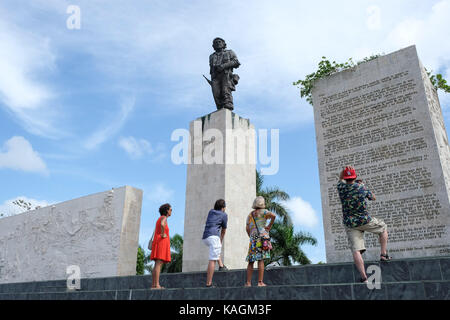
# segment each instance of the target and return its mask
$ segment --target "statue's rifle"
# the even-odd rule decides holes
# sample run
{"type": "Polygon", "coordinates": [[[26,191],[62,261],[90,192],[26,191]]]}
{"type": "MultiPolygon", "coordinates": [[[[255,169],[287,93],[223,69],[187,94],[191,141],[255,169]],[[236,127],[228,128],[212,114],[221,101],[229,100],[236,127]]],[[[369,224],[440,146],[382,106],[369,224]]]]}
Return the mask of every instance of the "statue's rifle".
{"type": "Polygon", "coordinates": [[[204,74],[203,76],[209,84],[210,85],[212,85],[211,79],[210,81],[204,74]]]}

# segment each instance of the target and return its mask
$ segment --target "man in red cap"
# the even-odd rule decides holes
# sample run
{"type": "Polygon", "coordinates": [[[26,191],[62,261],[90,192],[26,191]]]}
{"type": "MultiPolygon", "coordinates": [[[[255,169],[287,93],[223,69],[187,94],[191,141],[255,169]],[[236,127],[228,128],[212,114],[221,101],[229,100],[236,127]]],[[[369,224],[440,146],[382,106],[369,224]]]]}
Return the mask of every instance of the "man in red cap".
{"type": "Polygon", "coordinates": [[[354,261],[357,268],[361,275],[361,282],[367,282],[367,276],[365,272],[364,263],[362,255],[366,250],[364,242],[364,232],[367,231],[378,235],[381,247],[380,261],[386,261],[391,259],[386,250],[388,237],[387,228],[386,224],[380,220],[369,216],[366,203],[366,198],[370,200],[375,200],[375,197],[369,189],[363,184],[361,180],[356,180],[357,177],[355,169],[351,166],[347,166],[341,171],[340,180],[337,185],[339,196],[342,204],[343,218],[343,222],[348,237],[352,252],[354,261]]]}

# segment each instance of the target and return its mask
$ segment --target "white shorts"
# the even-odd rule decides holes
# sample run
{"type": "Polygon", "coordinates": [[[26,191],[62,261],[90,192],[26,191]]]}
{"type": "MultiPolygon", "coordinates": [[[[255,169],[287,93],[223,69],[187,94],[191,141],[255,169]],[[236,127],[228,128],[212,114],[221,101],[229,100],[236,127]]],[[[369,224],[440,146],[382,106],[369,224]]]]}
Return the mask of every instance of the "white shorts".
{"type": "Polygon", "coordinates": [[[221,252],[222,245],[221,244],[220,238],[217,236],[209,236],[208,238],[204,239],[203,240],[204,244],[208,246],[209,248],[209,260],[215,260],[213,261],[219,260],[221,252]]]}

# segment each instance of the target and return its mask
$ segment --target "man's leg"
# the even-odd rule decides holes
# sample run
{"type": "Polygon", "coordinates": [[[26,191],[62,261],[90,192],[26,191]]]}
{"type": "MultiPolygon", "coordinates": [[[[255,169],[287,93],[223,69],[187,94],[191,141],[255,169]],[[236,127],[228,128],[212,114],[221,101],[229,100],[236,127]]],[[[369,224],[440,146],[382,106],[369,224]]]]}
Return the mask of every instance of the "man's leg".
{"type": "Polygon", "coordinates": [[[364,262],[360,251],[359,250],[351,252],[353,253],[353,257],[356,267],[359,272],[361,276],[361,279],[367,279],[367,276],[365,270],[364,262]]]}
{"type": "Polygon", "coordinates": [[[206,285],[209,286],[212,284],[212,280],[215,268],[215,265],[216,261],[214,260],[209,260],[207,271],[207,276],[206,285]]]}
{"type": "Polygon", "coordinates": [[[379,235],[379,239],[381,248],[381,253],[382,255],[386,255],[387,253],[387,249],[388,233],[386,229],[384,232],[379,235]]]}
{"type": "Polygon", "coordinates": [[[224,265],[220,257],[219,258],[218,263],[219,267],[224,267],[224,265]]]}

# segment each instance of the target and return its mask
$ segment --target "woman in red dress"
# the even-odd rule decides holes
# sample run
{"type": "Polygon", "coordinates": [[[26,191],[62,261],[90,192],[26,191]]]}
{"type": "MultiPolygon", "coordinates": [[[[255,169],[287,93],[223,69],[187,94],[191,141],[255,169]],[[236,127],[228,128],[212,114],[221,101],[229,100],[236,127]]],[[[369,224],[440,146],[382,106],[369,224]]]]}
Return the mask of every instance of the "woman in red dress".
{"type": "Polygon", "coordinates": [[[156,261],[152,273],[152,289],[163,289],[165,288],[160,286],[159,281],[160,273],[162,264],[171,262],[170,241],[169,230],[167,222],[167,218],[171,216],[172,209],[169,203],[163,205],[159,208],[160,216],[156,223],[154,236],[152,245],[152,249],[150,259],[156,261]]]}

